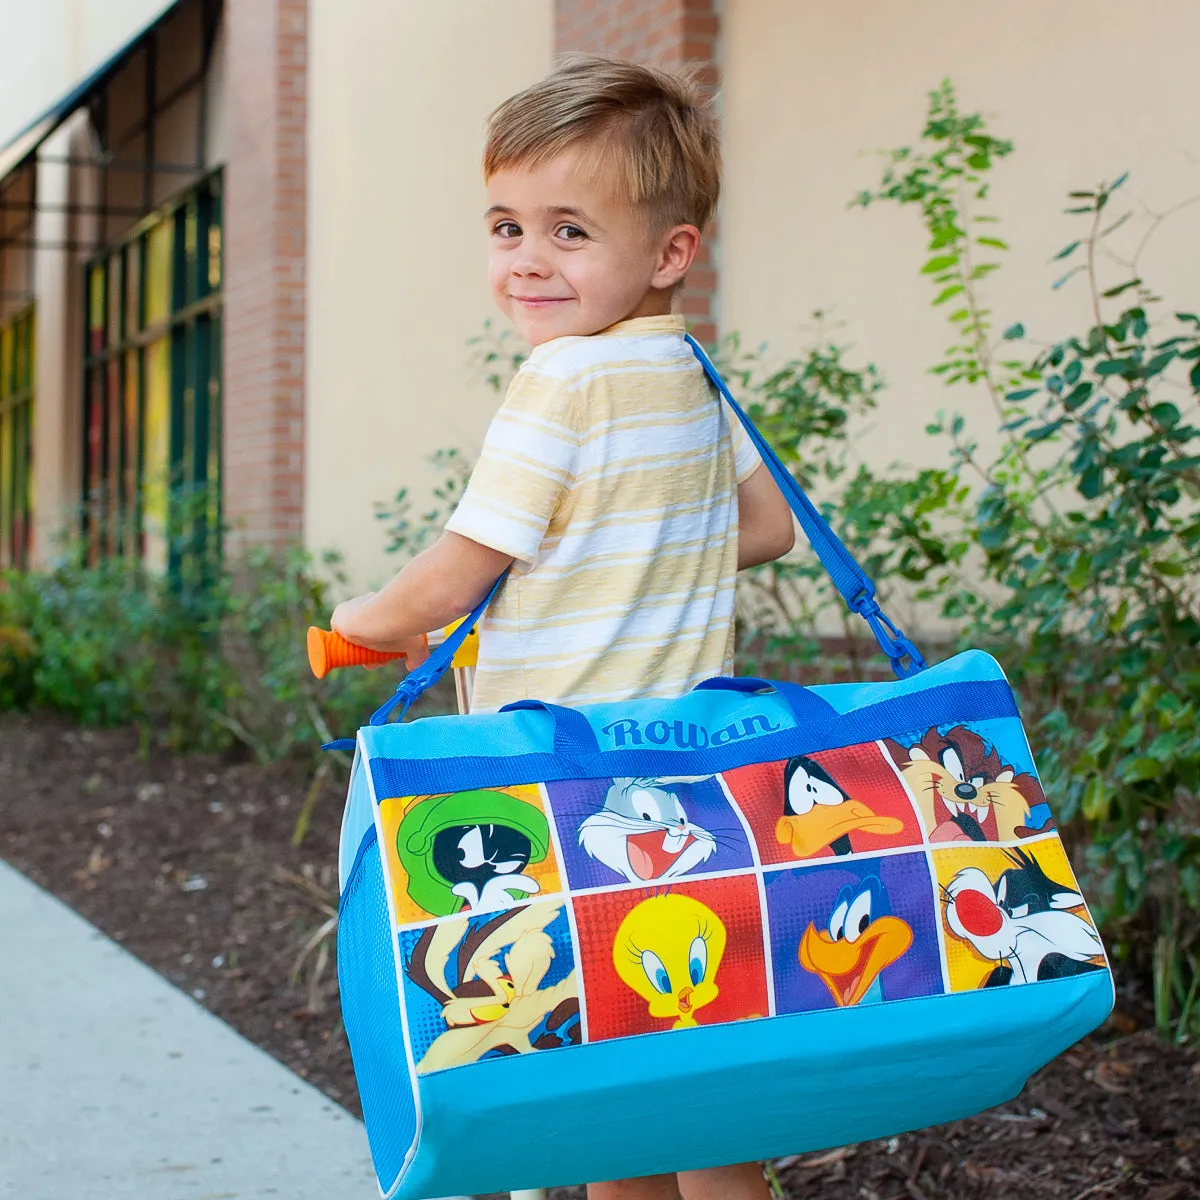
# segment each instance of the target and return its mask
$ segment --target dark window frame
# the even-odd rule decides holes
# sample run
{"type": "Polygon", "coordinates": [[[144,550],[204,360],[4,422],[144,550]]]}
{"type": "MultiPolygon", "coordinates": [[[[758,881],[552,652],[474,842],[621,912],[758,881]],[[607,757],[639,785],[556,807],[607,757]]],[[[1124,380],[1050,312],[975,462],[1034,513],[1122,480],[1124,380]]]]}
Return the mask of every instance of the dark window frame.
{"type": "Polygon", "coordinates": [[[90,562],[115,555],[144,561],[154,571],[166,571],[178,587],[208,582],[219,561],[221,520],[222,319],[224,262],[222,176],[216,170],[159,208],[83,266],[85,302],[83,388],[82,533],[90,562]],[[166,463],[153,461],[165,449],[166,463]]]}
{"type": "Polygon", "coordinates": [[[0,568],[29,569],[33,548],[33,438],[35,415],[36,372],[35,368],[36,306],[31,303],[0,322],[0,568]]]}

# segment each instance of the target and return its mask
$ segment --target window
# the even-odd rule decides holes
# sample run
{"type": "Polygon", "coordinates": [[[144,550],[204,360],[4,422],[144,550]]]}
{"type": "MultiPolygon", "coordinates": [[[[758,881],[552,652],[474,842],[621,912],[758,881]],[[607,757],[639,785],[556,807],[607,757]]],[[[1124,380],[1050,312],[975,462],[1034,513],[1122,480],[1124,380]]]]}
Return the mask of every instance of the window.
{"type": "Polygon", "coordinates": [[[0,325],[0,567],[28,568],[32,547],[32,446],[34,411],[34,311],[31,305],[0,325]]]}
{"type": "Polygon", "coordinates": [[[186,583],[215,564],[220,549],[222,212],[220,179],[217,175],[145,220],[125,239],[86,266],[87,342],[85,351],[83,525],[91,562],[106,556],[140,557],[150,569],[186,583]]]}

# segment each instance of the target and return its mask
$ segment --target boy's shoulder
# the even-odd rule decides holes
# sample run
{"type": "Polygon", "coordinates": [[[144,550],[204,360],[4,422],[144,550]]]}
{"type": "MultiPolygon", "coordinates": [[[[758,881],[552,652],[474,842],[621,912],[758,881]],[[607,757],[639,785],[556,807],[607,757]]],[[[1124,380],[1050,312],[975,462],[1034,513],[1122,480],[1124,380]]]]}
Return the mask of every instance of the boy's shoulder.
{"type": "Polygon", "coordinates": [[[612,330],[593,335],[561,337],[541,344],[532,351],[520,370],[572,387],[609,372],[625,372],[640,365],[652,368],[688,367],[697,363],[681,332],[673,330],[629,328],[612,330]]]}

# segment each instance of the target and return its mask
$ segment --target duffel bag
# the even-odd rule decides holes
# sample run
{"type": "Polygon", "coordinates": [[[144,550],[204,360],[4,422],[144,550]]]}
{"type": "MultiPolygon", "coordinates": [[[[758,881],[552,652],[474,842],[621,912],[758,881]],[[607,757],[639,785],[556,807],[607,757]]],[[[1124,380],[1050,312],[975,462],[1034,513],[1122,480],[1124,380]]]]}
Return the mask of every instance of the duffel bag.
{"type": "Polygon", "coordinates": [[[847,604],[867,620],[899,679],[806,687],[751,678],[713,678],[681,698],[569,707],[523,699],[499,712],[394,721],[446,668],[485,601],[358,733],[341,839],[338,962],[342,1007],[381,1192],[404,1200],[567,1184],[763,1159],[877,1138],[969,1115],[1015,1097],[1030,1074],[1105,1020],[1115,993],[1102,946],[1050,815],[1010,686],[993,657],[971,650],[930,667],[879,609],[873,585],[742,412],[697,346],[709,376],[747,428],[847,604]]]}

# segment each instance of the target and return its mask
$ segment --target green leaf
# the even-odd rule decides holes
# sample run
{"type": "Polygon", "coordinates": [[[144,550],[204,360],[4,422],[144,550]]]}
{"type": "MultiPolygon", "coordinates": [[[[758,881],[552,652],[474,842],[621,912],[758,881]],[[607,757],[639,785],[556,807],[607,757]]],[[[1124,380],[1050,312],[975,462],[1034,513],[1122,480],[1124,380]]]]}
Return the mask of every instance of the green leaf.
{"type": "Polygon", "coordinates": [[[1120,773],[1123,780],[1131,783],[1147,781],[1159,778],[1162,772],[1162,764],[1154,758],[1147,756],[1139,756],[1123,763],[1120,773]]]}
{"type": "Polygon", "coordinates": [[[1036,388],[1029,388],[1005,393],[1005,399],[1011,402],[1019,402],[1037,394],[1040,389],[1036,388]]]}
{"type": "Polygon", "coordinates": [[[1107,818],[1109,811],[1109,795],[1106,780],[1101,776],[1097,775],[1090,777],[1084,791],[1082,806],[1083,815],[1090,821],[1102,821],[1107,818]]]}
{"type": "Polygon", "coordinates": [[[976,239],[978,245],[991,247],[1002,250],[1007,250],[1011,247],[1001,239],[989,237],[980,237],[976,239]]]}
{"type": "Polygon", "coordinates": [[[965,290],[961,284],[954,284],[947,287],[933,300],[932,305],[937,306],[943,303],[954,296],[961,293],[965,290]]]}
{"type": "Polygon", "coordinates": [[[1094,499],[1099,495],[1103,485],[1103,472],[1100,467],[1092,466],[1082,472],[1077,485],[1080,493],[1085,499],[1094,499]]]}
{"type": "Polygon", "coordinates": [[[1018,322],[1011,325],[1004,331],[1003,336],[1005,340],[1016,340],[1025,337],[1025,330],[1024,325],[1018,322]]]}
{"type": "Polygon", "coordinates": [[[1161,402],[1151,407],[1150,414],[1155,421],[1165,429],[1172,429],[1179,422],[1181,415],[1179,409],[1173,404],[1169,402],[1161,402]]]}
{"type": "Polygon", "coordinates": [[[1053,257],[1052,261],[1062,260],[1070,255],[1080,246],[1081,242],[1077,240],[1070,243],[1056,254],[1053,257]]]}
{"type": "Polygon", "coordinates": [[[1052,284],[1052,290],[1058,290],[1075,275],[1085,270],[1085,266],[1081,264],[1072,268],[1064,275],[1052,284]]]}
{"type": "Polygon", "coordinates": [[[1063,398],[1063,405],[1067,412],[1073,412],[1083,405],[1092,394],[1094,387],[1091,381],[1084,381],[1077,386],[1063,398]]]}
{"type": "Polygon", "coordinates": [[[1159,574],[1170,577],[1183,577],[1186,573],[1185,567],[1181,564],[1177,562],[1169,560],[1155,561],[1151,565],[1159,574]]]}
{"type": "Polygon", "coordinates": [[[1092,566],[1092,558],[1087,555],[1080,555],[1076,560],[1066,579],[1068,586],[1073,593],[1078,593],[1085,587],[1091,578],[1092,566]]]}
{"type": "Polygon", "coordinates": [[[1142,282],[1140,278],[1133,278],[1111,288],[1102,293],[1103,298],[1111,298],[1117,296],[1131,288],[1139,286],[1142,282]]]}
{"type": "Polygon", "coordinates": [[[939,272],[944,271],[956,265],[959,261],[957,255],[945,255],[932,258],[921,268],[921,273],[930,274],[935,274],[939,272]]]}

